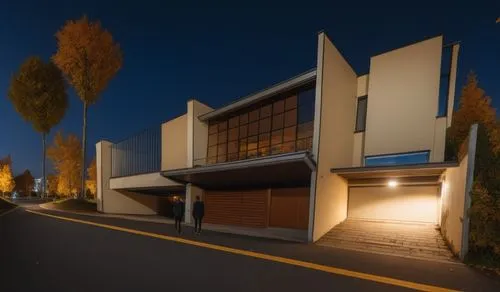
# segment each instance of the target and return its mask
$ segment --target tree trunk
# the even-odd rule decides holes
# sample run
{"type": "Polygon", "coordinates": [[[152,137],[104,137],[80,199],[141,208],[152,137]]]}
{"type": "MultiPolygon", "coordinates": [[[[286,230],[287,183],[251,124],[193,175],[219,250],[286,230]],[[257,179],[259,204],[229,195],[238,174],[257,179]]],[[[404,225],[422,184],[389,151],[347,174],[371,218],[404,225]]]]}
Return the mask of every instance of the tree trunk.
{"type": "Polygon", "coordinates": [[[45,198],[47,194],[46,193],[47,180],[46,177],[46,138],[47,134],[46,133],[42,133],[42,141],[43,149],[42,168],[42,176],[41,193],[41,197],[44,198],[45,198]]]}
{"type": "Polygon", "coordinates": [[[82,169],[81,178],[81,191],[80,198],[82,201],[85,197],[85,179],[86,173],[85,168],[86,148],[86,133],[87,127],[86,123],[87,117],[87,103],[88,102],[84,101],[83,116],[83,123],[82,144],[82,158],[81,165],[82,169]]]}

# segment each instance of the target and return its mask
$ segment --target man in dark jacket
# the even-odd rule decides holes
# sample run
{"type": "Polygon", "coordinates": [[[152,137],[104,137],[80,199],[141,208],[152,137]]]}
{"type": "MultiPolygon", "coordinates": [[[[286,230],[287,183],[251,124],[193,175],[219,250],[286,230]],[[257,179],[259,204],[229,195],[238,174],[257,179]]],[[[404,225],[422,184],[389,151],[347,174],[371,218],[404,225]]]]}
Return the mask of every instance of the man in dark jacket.
{"type": "Polygon", "coordinates": [[[184,211],[184,209],[183,202],[177,197],[175,197],[174,200],[173,207],[173,211],[175,222],[175,227],[179,235],[181,232],[181,223],[184,211]]]}
{"type": "Polygon", "coordinates": [[[193,205],[192,215],[195,221],[195,233],[200,234],[201,232],[201,228],[202,220],[204,216],[204,203],[201,201],[199,196],[197,196],[196,199],[195,203],[193,205]]]}

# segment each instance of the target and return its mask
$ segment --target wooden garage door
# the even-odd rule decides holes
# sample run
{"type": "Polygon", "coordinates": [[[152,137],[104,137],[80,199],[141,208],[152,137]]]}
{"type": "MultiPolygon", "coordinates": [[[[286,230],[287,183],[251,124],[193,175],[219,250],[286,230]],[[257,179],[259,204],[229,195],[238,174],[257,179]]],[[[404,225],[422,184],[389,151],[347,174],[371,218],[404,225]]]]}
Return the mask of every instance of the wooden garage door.
{"type": "Polygon", "coordinates": [[[403,221],[414,222],[437,223],[438,215],[439,197],[438,186],[400,186],[393,188],[383,186],[378,187],[351,187],[349,190],[348,213],[349,218],[359,219],[378,220],[403,221]]]}
{"type": "Polygon", "coordinates": [[[275,227],[298,229],[308,229],[309,211],[309,188],[287,188],[285,189],[272,189],[271,194],[271,201],[269,225],[275,227]]]}
{"type": "Polygon", "coordinates": [[[204,221],[208,223],[228,225],[236,225],[252,227],[267,227],[267,220],[268,190],[258,190],[256,191],[241,191],[225,192],[205,191],[205,217],[204,221]]]}

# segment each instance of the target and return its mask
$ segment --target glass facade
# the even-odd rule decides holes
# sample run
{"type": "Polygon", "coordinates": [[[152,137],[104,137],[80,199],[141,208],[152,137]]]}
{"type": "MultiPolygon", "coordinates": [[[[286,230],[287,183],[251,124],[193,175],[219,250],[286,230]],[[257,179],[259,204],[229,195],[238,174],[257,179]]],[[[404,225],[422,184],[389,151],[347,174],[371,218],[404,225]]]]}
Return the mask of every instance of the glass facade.
{"type": "Polygon", "coordinates": [[[267,101],[258,105],[239,112],[225,119],[210,122],[207,155],[207,163],[209,164],[248,159],[265,156],[311,149],[312,145],[315,93],[314,88],[305,88],[267,101]]]}
{"type": "Polygon", "coordinates": [[[438,110],[437,117],[447,116],[447,108],[449,88],[452,59],[452,46],[447,46],[449,47],[444,47],[442,51],[440,83],[439,92],[438,110]]]}
{"type": "Polygon", "coordinates": [[[355,131],[358,132],[365,131],[366,125],[367,104],[367,96],[363,96],[358,98],[357,107],[356,126],[355,131]]]}
{"type": "Polygon", "coordinates": [[[398,154],[394,154],[373,156],[365,157],[365,166],[377,166],[398,165],[407,165],[425,163],[429,162],[429,157],[430,151],[421,151],[423,152],[418,152],[398,154]]]}

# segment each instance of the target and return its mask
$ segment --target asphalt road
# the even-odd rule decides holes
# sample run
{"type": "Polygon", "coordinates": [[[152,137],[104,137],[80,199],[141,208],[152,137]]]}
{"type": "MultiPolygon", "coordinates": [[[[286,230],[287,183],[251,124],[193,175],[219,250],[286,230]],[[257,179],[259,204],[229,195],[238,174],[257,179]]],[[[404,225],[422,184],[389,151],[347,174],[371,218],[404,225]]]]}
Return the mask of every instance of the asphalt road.
{"type": "MultiPolygon", "coordinates": [[[[291,291],[403,291],[408,289],[390,285],[313,270],[306,268],[203,248],[169,241],[50,218],[29,213],[20,208],[14,212],[0,218],[0,291],[291,291]]],[[[313,261],[330,261],[330,265],[336,264],[346,267],[346,262],[360,267],[371,268],[373,273],[385,275],[391,273],[400,278],[433,284],[444,277],[442,284],[457,286],[460,281],[470,285],[457,287],[468,290],[497,291],[497,283],[468,271],[459,266],[453,268],[437,266],[432,263],[421,263],[399,273],[392,273],[390,269],[399,270],[405,262],[394,262],[392,256],[385,262],[373,267],[373,263],[389,257],[376,257],[367,254],[342,252],[340,256],[334,252],[309,246],[223,235],[207,232],[200,237],[194,237],[188,230],[183,237],[252,250],[313,261]],[[465,277],[471,277],[467,283],[465,277]],[[432,271],[426,274],[425,269],[432,271]]],[[[91,219],[85,216],[72,216],[103,223],[157,233],[172,234],[173,228],[158,224],[139,223],[123,220],[98,218],[91,219]]]]}

